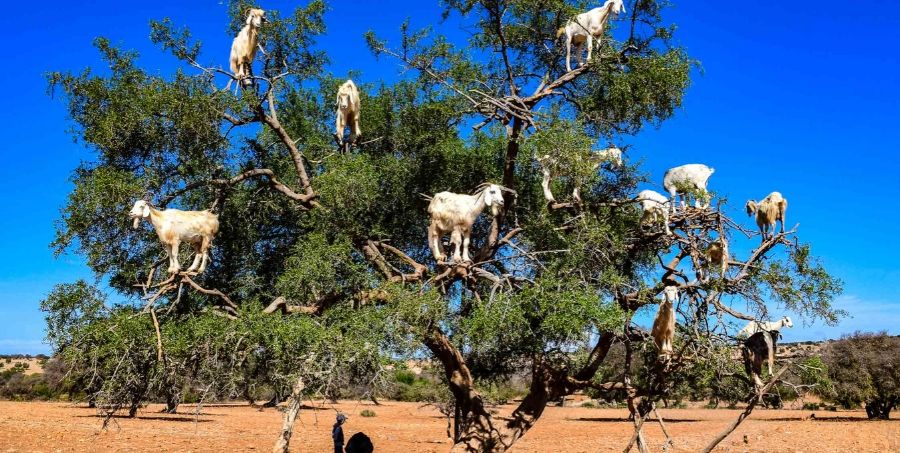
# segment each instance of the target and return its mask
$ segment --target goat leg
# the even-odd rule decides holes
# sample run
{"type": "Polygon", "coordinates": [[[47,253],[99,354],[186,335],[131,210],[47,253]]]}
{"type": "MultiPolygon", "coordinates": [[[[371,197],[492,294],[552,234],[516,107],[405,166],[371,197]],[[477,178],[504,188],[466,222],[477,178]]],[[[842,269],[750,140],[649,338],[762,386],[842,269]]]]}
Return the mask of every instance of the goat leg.
{"type": "Polygon", "coordinates": [[[169,245],[170,250],[169,254],[170,258],[170,265],[168,271],[170,273],[178,273],[180,270],[180,265],[178,261],[178,255],[180,242],[176,237],[169,245]]]}
{"type": "Polygon", "coordinates": [[[461,233],[457,230],[454,230],[451,234],[451,242],[454,246],[453,261],[456,262],[460,262],[462,258],[461,255],[461,249],[463,241],[461,233]]]}
{"type": "Polygon", "coordinates": [[[587,50],[587,64],[589,64],[592,58],[593,39],[593,35],[589,32],[586,40],[587,50]]]}

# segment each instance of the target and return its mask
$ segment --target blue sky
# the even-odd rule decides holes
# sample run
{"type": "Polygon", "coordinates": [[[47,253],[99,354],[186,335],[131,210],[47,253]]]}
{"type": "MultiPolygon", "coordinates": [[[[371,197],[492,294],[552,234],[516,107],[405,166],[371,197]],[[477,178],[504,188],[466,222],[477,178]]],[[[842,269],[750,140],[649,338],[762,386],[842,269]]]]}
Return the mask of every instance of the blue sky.
{"type": "MultiPolygon", "coordinates": [[[[900,332],[900,243],[897,239],[900,211],[894,205],[900,198],[898,125],[900,121],[900,54],[895,47],[900,40],[900,4],[886,0],[854,2],[802,1],[770,2],[760,9],[759,2],[678,2],[665,16],[679,25],[677,38],[702,65],[704,73],[696,75],[682,110],[659,129],[648,129],[626,143],[633,145],[629,160],[642,159],[653,180],[659,182],[666,167],[701,161],[716,168],[709,187],[730,199],[732,215],[753,225],[739,210],[744,201],[778,189],[789,199],[788,224],[800,223],[800,238],[811,243],[830,271],[846,281],[845,292],[836,303],[853,314],[835,329],[815,324],[784,331],[787,340],[830,338],[859,329],[900,332]]],[[[47,353],[39,302],[55,283],[94,278],[78,256],[53,257],[48,245],[53,238],[53,224],[70,188],[69,173],[80,161],[92,159],[91,153],[70,137],[63,104],[46,96],[45,73],[52,70],[81,70],[85,65],[101,66],[90,41],[99,34],[142,53],[141,65],[167,74],[175,61],[151,46],[148,19],[171,17],[176,24],[188,25],[205,46],[204,60],[226,66],[231,37],[227,35],[226,5],[216,1],[166,1],[148,2],[62,2],[50,1],[3,16],[0,23],[17,46],[0,78],[5,91],[0,116],[0,152],[6,165],[0,166],[0,203],[7,214],[0,217],[0,320],[0,353],[47,353]]],[[[332,1],[326,17],[330,32],[320,45],[332,55],[331,72],[341,75],[360,69],[362,82],[397,77],[398,64],[389,58],[373,59],[361,35],[371,28],[388,37],[396,36],[397,26],[410,15],[414,28],[439,22],[440,8],[435,0],[416,1],[396,0],[374,2],[332,1]]],[[[263,6],[288,11],[297,2],[270,1],[263,6]]],[[[462,36],[457,23],[436,25],[452,36],[462,36]]]]}

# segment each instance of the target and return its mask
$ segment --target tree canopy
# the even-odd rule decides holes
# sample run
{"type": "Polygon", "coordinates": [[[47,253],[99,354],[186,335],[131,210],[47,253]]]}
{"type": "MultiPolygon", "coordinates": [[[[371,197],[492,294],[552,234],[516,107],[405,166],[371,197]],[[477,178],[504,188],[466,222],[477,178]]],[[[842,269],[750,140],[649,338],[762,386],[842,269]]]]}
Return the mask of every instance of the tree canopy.
{"type": "MultiPolygon", "coordinates": [[[[50,89],[66,101],[75,136],[95,154],[72,173],[74,187],[58,221],[55,251],[83,254],[92,270],[126,301],[112,306],[90,284],[59,285],[44,303],[52,344],[89,381],[94,395],[120,407],[162,394],[174,409],[186,389],[203,388],[206,396],[249,397],[258,386],[274,387],[276,396],[313,394],[334,397],[352,385],[376,394],[386,364],[408,357],[430,357],[443,372],[456,409],[456,449],[503,452],[534,425],[547,403],[579,390],[626,391],[638,417],[671,388],[667,377],[732,341],[735,323],[766,317],[775,309],[834,322],[840,314],[829,305],[841,287],[798,238],[795,228],[762,240],[747,257],[732,257],[726,275],[708,276],[704,250],[717,237],[754,244],[760,236],[724,215],[724,197],[708,209],[683,208],[670,218],[674,235],[643,225],[635,193],[647,177],[627,156],[655,153],[628,146],[629,138],[672,117],[680,107],[698,63],[675,41],[676,27],[664,19],[667,0],[626,1],[626,12],[612,20],[592,61],[567,73],[556,30],[587,5],[559,0],[444,0],[445,15],[469,23],[475,32],[459,42],[442,35],[439,26],[416,31],[401,23],[401,42],[388,42],[372,31],[364,36],[374,55],[412,70],[394,84],[355,76],[361,89],[363,138],[343,153],[333,138],[333,98],[341,79],[327,71],[328,58],[316,44],[325,31],[325,2],[316,0],[291,12],[268,11],[252,85],[236,92],[219,89],[229,77],[219,61],[207,61],[188,30],[165,19],[151,22],[151,41],[171,52],[177,68],[169,75],[137,66],[137,54],[96,39],[104,70],[50,73],[50,89]],[[213,209],[221,222],[208,269],[201,276],[166,276],[156,269],[165,255],[155,235],[144,227],[132,231],[126,213],[142,197],[158,208],[213,209]],[[472,263],[435,263],[427,244],[427,196],[446,190],[468,194],[487,181],[506,187],[504,209],[496,216],[481,215],[472,231],[472,263]],[[654,348],[646,332],[631,320],[656,302],[665,285],[679,287],[677,352],[673,361],[642,366],[631,355],[654,348]],[[494,417],[484,405],[484,386],[525,369],[530,378],[528,394],[507,420],[494,417]],[[611,141],[626,150],[626,165],[596,164],[591,158],[611,141]],[[541,187],[543,155],[554,162],[553,194],[578,194],[547,200],[541,187]],[[625,343],[627,352],[620,369],[599,373],[612,344],[625,343]]],[[[230,2],[232,33],[241,26],[249,2],[230,2]]]]}

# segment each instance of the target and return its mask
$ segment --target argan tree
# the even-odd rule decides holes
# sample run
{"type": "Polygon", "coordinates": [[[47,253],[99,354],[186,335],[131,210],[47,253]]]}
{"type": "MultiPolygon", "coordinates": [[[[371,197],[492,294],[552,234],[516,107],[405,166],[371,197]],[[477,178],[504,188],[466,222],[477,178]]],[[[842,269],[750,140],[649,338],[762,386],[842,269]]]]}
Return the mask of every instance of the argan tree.
{"type": "Polygon", "coordinates": [[[869,418],[888,419],[892,410],[900,404],[900,337],[890,336],[885,333],[862,333],[858,332],[826,345],[822,351],[822,358],[827,366],[829,376],[833,385],[833,394],[826,396],[847,408],[864,405],[869,418]]]}
{"type": "MultiPolygon", "coordinates": [[[[592,61],[567,73],[556,31],[587,5],[554,0],[442,1],[446,16],[465,22],[474,33],[452,40],[435,27],[417,31],[402,23],[400,42],[387,42],[371,31],[365,37],[373,53],[388,65],[405,64],[404,76],[393,85],[354,75],[362,90],[362,137],[345,153],[336,146],[331,127],[334,93],[341,80],[326,72],[328,57],[317,50],[315,39],[325,32],[323,2],[315,1],[288,15],[268,10],[252,84],[239,91],[220,91],[230,76],[218,60],[207,60],[188,31],[165,20],[151,22],[151,40],[172,53],[178,65],[170,76],[137,67],[136,54],[96,41],[109,73],[53,73],[50,87],[65,96],[77,136],[97,154],[74,173],[75,187],[62,214],[54,247],[83,253],[92,269],[128,301],[119,308],[153,326],[155,386],[216,388],[231,397],[260,382],[294,389],[276,450],[286,449],[301,397],[329,395],[353,382],[376,386],[385,361],[427,352],[439,364],[454,402],[454,451],[505,451],[533,427],[548,404],[576,391],[625,392],[635,419],[635,444],[647,448],[639,427],[655,403],[671,389],[674,377],[694,361],[730,358],[718,352],[734,332],[734,323],[766,317],[775,306],[806,318],[837,319],[829,304],[841,287],[797,239],[795,228],[763,240],[727,216],[722,196],[709,209],[681,208],[670,218],[674,234],[641,223],[635,194],[644,177],[637,166],[597,162],[594,151],[613,141],[629,155],[662,156],[627,145],[630,137],[671,117],[680,107],[696,63],[673,39],[676,27],[664,20],[665,0],[626,1],[626,13],[612,19],[592,61]],[[156,271],[162,252],[152,232],[128,230],[126,211],[140,197],[159,207],[216,210],[221,223],[210,266],[202,276],[165,276],[156,271]],[[427,246],[427,196],[445,190],[468,194],[487,181],[507,188],[500,215],[480,217],[472,230],[471,263],[435,263],[427,246]],[[631,321],[637,312],[650,310],[667,284],[679,287],[677,353],[667,360],[659,360],[646,331],[631,321]],[[524,371],[531,377],[526,396],[510,415],[492,416],[482,391],[493,382],[524,371]],[[709,274],[704,251],[717,237],[732,240],[732,250],[752,249],[744,256],[732,256],[725,275],[709,274]],[[622,366],[599,373],[612,344],[625,344],[622,366]],[[542,190],[542,165],[552,166],[551,201],[542,190]]],[[[235,33],[249,4],[232,2],[230,36],[235,33]]],[[[230,41],[225,35],[210,54],[218,56],[230,41]]]]}

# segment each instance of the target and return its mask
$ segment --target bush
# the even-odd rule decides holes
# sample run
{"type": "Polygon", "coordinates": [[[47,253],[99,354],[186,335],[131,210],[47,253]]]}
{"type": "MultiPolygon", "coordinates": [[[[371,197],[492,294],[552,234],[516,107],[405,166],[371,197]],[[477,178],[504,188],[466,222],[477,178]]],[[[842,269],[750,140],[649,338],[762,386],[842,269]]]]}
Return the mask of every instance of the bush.
{"type": "Polygon", "coordinates": [[[802,409],[805,410],[816,410],[820,409],[820,404],[818,403],[807,402],[803,404],[802,409]]]}
{"type": "Polygon", "coordinates": [[[365,417],[376,417],[376,413],[374,411],[367,409],[364,410],[360,412],[360,416],[365,417]]]}
{"type": "Polygon", "coordinates": [[[891,411],[900,401],[900,337],[892,337],[884,333],[862,333],[858,332],[832,343],[823,348],[822,358],[828,369],[828,374],[833,384],[833,393],[828,398],[848,409],[864,404],[869,418],[888,419],[891,411]]]}
{"type": "Polygon", "coordinates": [[[599,407],[592,401],[584,401],[586,402],[582,403],[581,407],[586,408],[594,408],[599,407]]]}
{"type": "Polygon", "coordinates": [[[394,375],[394,380],[393,391],[387,396],[391,399],[399,401],[414,402],[433,402],[446,400],[446,390],[438,380],[429,378],[427,375],[419,376],[407,370],[397,370],[394,375]]]}

